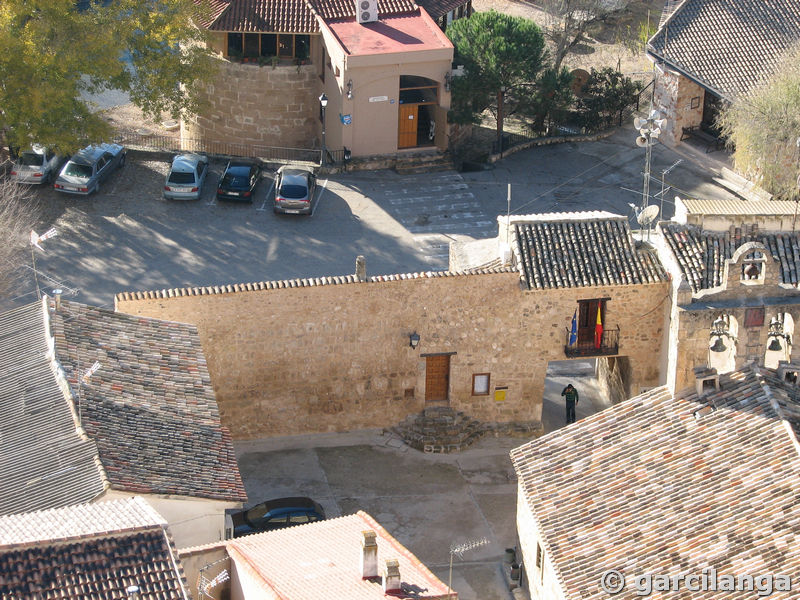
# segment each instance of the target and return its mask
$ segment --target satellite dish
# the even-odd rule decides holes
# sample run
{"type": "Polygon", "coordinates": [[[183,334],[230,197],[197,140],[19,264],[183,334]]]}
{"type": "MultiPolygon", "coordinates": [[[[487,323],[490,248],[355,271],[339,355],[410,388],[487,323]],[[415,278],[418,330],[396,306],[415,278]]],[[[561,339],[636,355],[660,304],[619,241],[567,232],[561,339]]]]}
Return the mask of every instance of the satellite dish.
{"type": "Polygon", "coordinates": [[[653,222],[658,217],[659,213],[659,207],[656,205],[649,205],[642,210],[637,216],[637,222],[642,226],[647,226],[653,222]]]}
{"type": "Polygon", "coordinates": [[[643,136],[638,136],[636,139],[636,145],[640,147],[646,147],[648,144],[648,139],[643,136]]]}

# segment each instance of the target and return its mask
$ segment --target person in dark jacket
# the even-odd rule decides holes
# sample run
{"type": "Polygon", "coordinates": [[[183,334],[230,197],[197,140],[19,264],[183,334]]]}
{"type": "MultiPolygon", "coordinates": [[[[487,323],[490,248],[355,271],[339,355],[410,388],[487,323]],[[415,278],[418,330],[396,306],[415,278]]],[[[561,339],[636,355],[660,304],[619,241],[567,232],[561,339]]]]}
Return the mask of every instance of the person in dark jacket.
{"type": "Polygon", "coordinates": [[[576,420],[575,408],[579,400],[579,394],[572,384],[569,384],[562,390],[561,395],[565,397],[566,405],[566,420],[567,424],[574,423],[576,420]]]}

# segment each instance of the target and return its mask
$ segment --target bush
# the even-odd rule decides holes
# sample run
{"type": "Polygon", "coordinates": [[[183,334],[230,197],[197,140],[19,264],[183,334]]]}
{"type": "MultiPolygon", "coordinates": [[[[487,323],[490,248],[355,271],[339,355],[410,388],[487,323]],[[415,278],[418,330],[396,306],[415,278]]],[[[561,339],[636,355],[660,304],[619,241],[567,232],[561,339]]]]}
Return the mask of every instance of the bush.
{"type": "Polygon", "coordinates": [[[605,68],[599,71],[592,68],[590,75],[582,91],[576,106],[579,126],[584,127],[588,130],[597,130],[616,125],[623,110],[636,103],[643,86],[640,81],[635,81],[625,76],[620,72],[610,68],[605,68]]]}

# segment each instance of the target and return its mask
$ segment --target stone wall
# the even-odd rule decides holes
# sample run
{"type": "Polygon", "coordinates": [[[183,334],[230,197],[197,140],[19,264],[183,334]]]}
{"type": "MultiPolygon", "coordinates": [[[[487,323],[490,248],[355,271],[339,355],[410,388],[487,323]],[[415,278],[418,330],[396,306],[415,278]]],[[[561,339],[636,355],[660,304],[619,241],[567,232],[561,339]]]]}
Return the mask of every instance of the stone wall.
{"type": "Polygon", "coordinates": [[[498,272],[486,274],[447,276],[418,274],[393,280],[339,283],[310,280],[264,284],[268,289],[172,290],[164,294],[123,294],[117,297],[117,311],[197,324],[223,421],[236,439],[390,426],[425,407],[426,353],[450,353],[449,405],[485,422],[540,421],[543,389],[548,361],[564,359],[565,334],[579,299],[607,298],[606,328],[620,327],[620,353],[631,358],[631,391],[660,384],[659,354],[668,310],[668,283],[629,286],[521,291],[517,272],[498,272]],[[490,373],[490,395],[472,395],[472,374],[490,373]],[[416,351],[409,346],[409,334],[416,331],[422,340],[416,351]],[[494,392],[505,387],[504,398],[494,392]]]}
{"type": "Polygon", "coordinates": [[[597,360],[597,378],[599,387],[602,396],[607,398],[614,404],[625,400],[633,395],[629,389],[628,383],[631,376],[630,360],[626,357],[622,356],[620,357],[602,357],[597,360]]]}
{"type": "Polygon", "coordinates": [[[218,57],[219,67],[213,83],[208,85],[200,95],[205,105],[198,115],[182,122],[181,135],[185,138],[220,144],[219,153],[237,153],[225,150],[224,144],[239,144],[303,148],[312,148],[318,145],[319,127],[319,91],[321,86],[315,65],[281,65],[275,66],[233,62],[218,57]]]}
{"type": "Polygon", "coordinates": [[[659,138],[662,142],[672,145],[679,143],[683,127],[699,125],[702,120],[704,96],[705,92],[700,86],[687,78],[671,70],[665,70],[658,74],[655,82],[654,99],[654,107],[667,121],[665,130],[659,138]]]}

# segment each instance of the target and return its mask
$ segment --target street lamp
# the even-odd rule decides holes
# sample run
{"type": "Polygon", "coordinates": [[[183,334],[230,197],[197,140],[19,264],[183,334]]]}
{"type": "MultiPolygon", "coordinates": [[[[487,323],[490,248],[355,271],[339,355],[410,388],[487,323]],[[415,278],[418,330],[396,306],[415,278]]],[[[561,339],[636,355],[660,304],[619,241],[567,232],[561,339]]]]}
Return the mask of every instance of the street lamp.
{"type": "Polygon", "coordinates": [[[639,131],[639,135],[636,140],[637,146],[646,148],[646,159],[642,200],[642,211],[648,206],[649,200],[650,167],[651,161],[651,150],[662,130],[666,124],[666,119],[661,118],[658,111],[652,110],[647,118],[636,117],[634,120],[634,127],[639,131]]]}
{"type": "Polygon", "coordinates": [[[321,146],[322,150],[320,163],[322,167],[326,167],[326,134],[325,113],[328,102],[328,99],[324,91],[319,98],[321,112],[322,128],[322,141],[321,146]]]}

